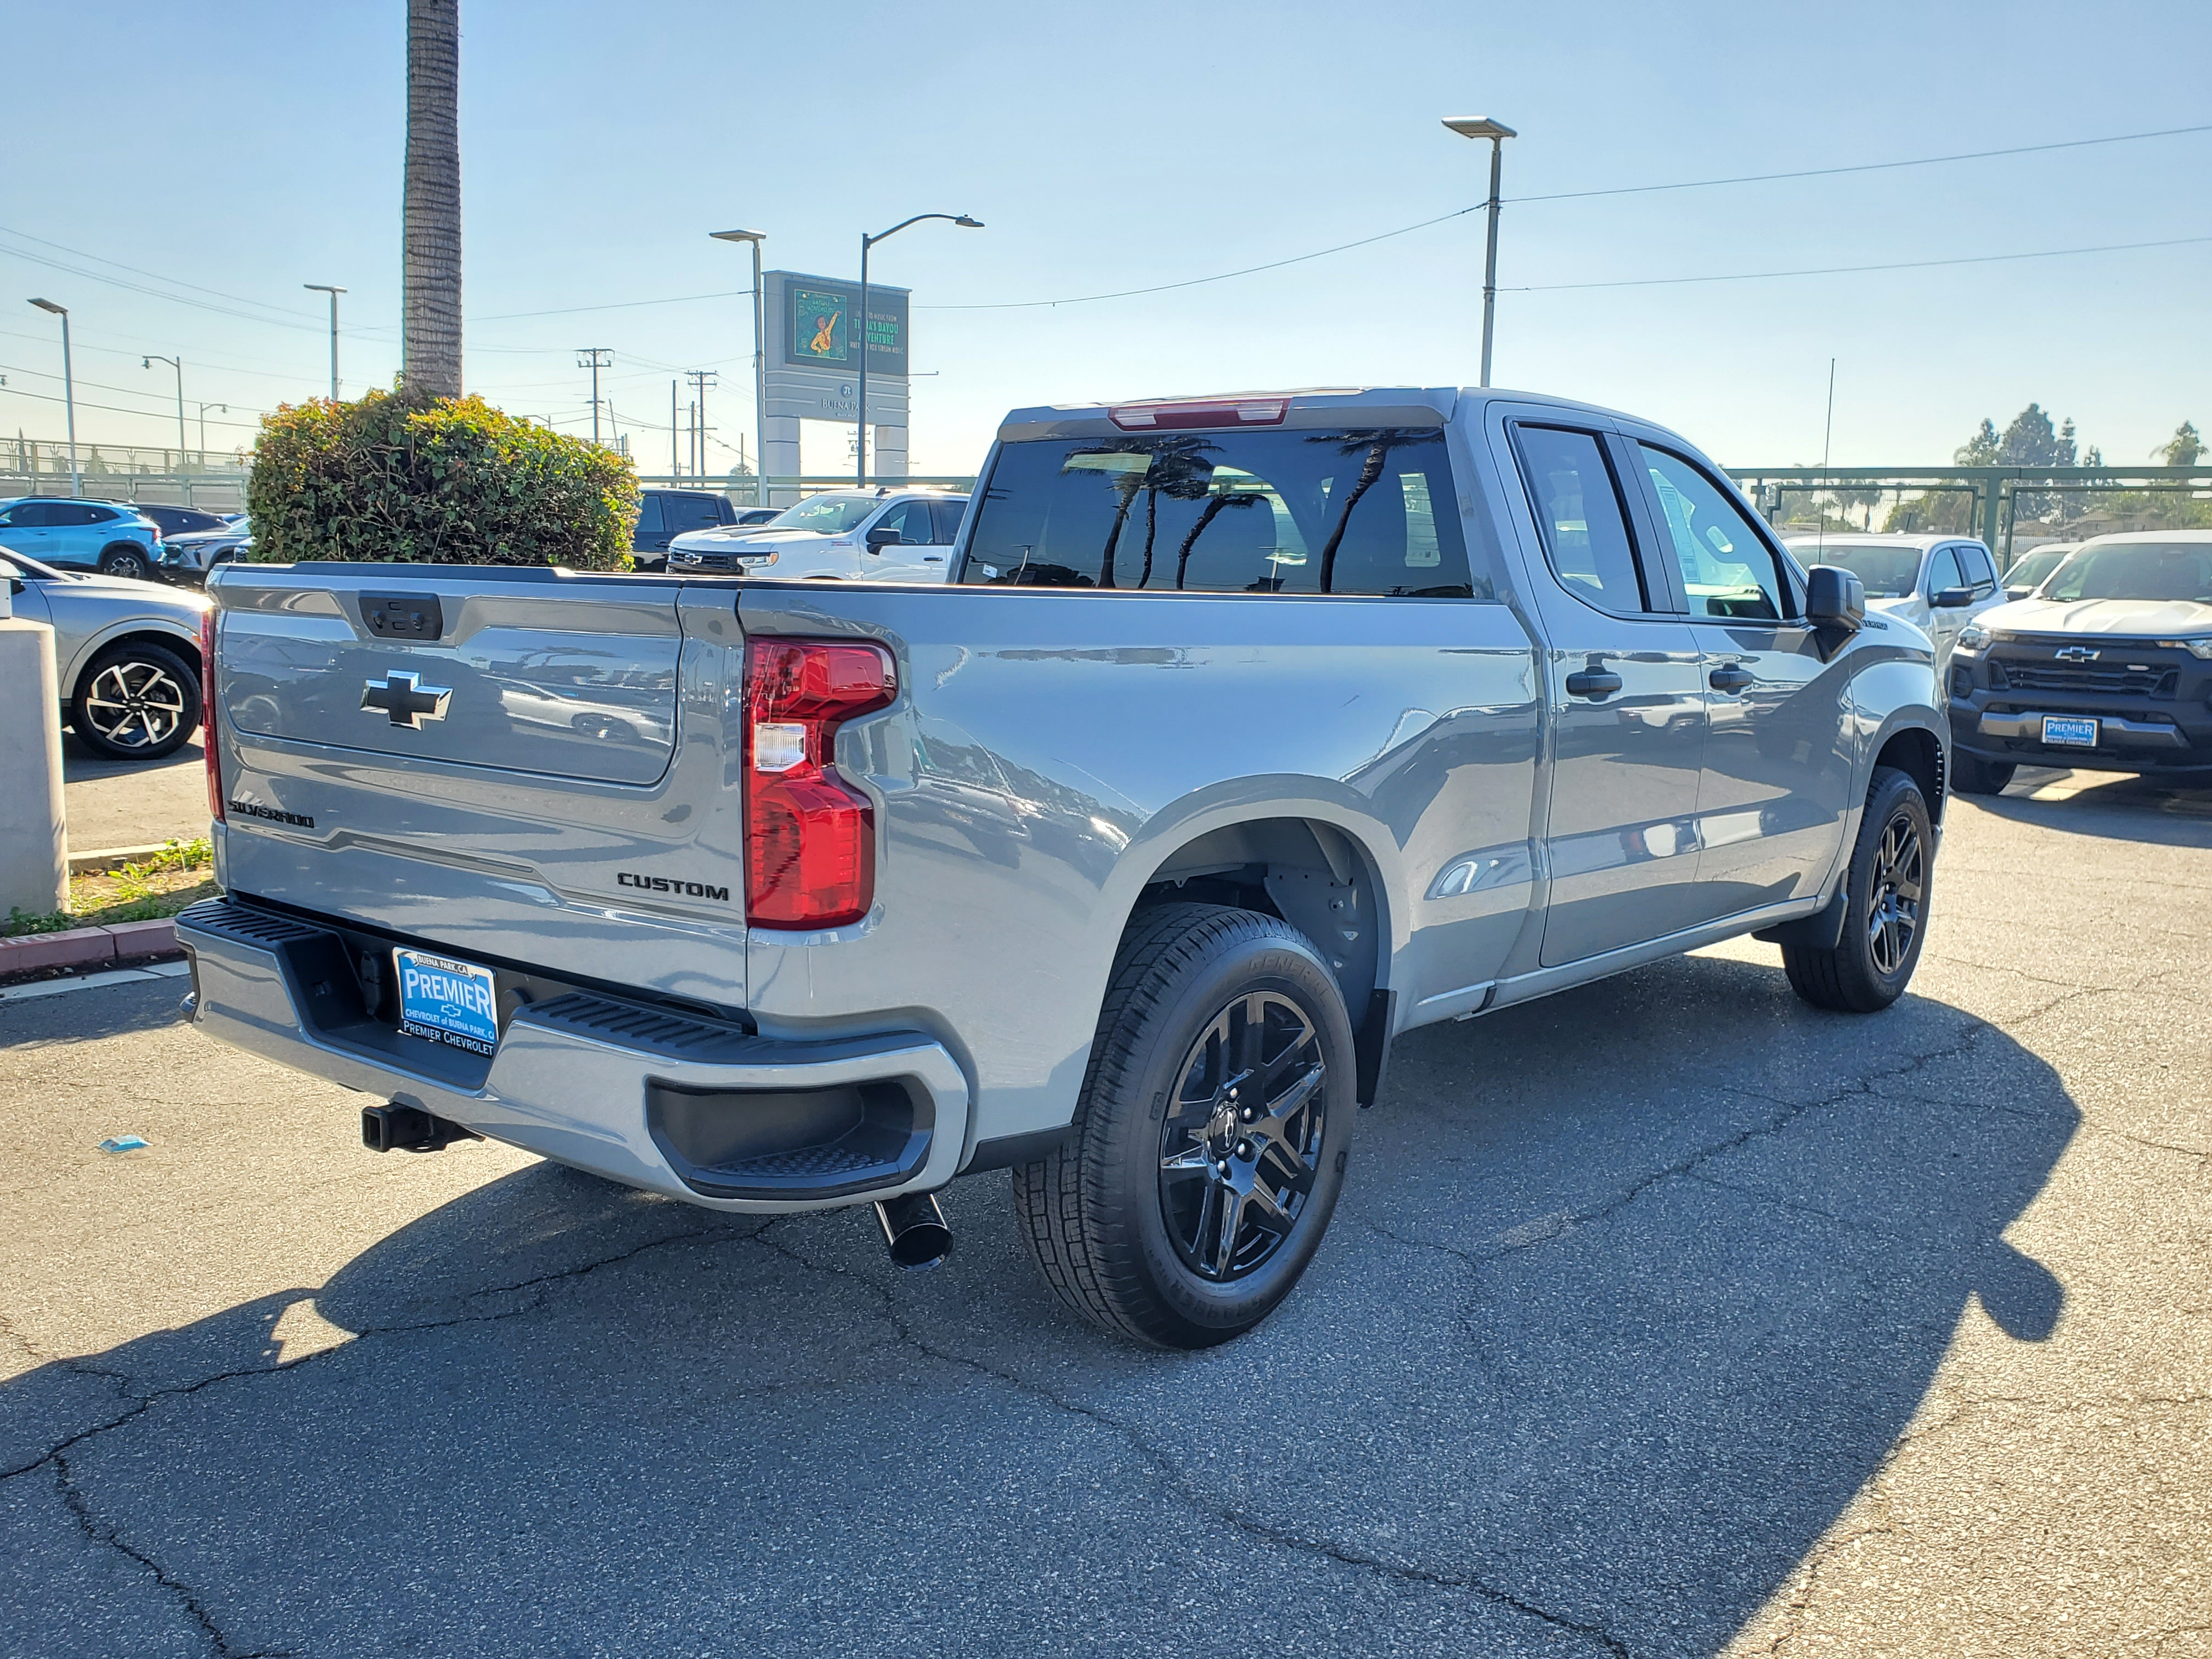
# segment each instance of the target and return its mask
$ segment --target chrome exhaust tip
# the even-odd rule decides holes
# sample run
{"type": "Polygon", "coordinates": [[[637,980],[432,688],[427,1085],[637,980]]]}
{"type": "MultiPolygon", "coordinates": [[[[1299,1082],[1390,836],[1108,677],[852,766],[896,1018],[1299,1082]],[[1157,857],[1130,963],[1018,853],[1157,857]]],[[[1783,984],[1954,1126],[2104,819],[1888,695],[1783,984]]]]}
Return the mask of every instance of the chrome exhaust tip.
{"type": "Polygon", "coordinates": [[[901,1267],[914,1271],[927,1270],[942,1263],[952,1250],[952,1234],[933,1194],[912,1193],[875,1203],[874,1207],[891,1260],[901,1267]]]}

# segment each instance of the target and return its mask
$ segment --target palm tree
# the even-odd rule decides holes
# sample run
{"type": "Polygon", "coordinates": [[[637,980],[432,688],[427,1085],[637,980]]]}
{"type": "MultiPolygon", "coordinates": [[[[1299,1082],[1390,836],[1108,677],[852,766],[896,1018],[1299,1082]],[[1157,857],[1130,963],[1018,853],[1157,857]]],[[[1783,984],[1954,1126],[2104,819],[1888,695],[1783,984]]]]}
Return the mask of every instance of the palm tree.
{"type": "Polygon", "coordinates": [[[462,391],[461,220],[457,124],[459,0],[408,0],[407,88],[408,98],[404,220],[403,386],[408,396],[422,400],[460,397],[462,391]]]}
{"type": "Polygon", "coordinates": [[[1319,592],[1332,592],[1336,557],[1351,515],[1361,498],[1380,479],[1390,449],[1442,440],[1441,430],[1387,428],[1364,430],[1348,430],[1340,434],[1315,437],[1308,441],[1336,445],[1339,453],[1348,458],[1365,451],[1362,468],[1352,487],[1345,495],[1342,505],[1320,556],[1319,592]]]}

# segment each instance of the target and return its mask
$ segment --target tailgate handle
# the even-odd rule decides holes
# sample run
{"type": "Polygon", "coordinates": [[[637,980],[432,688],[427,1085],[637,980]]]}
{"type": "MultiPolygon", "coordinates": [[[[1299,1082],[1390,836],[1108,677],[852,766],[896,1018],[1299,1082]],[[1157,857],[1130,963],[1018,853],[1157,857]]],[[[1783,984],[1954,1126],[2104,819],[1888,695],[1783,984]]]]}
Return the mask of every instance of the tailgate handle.
{"type": "Polygon", "coordinates": [[[371,634],[381,638],[406,641],[435,641],[444,631],[441,601],[434,593],[364,593],[361,597],[362,620],[371,634]]]}

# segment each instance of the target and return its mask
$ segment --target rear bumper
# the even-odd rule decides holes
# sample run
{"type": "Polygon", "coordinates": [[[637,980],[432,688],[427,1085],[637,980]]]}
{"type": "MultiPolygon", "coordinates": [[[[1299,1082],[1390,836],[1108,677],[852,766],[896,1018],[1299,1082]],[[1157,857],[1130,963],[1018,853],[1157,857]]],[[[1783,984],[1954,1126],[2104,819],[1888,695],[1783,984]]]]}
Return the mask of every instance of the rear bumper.
{"type": "Polygon", "coordinates": [[[369,1096],[416,1107],[498,1140],[621,1182],[718,1210],[771,1213],[827,1208],[942,1187],[954,1176],[967,1134],[970,1095],[963,1073],[942,1045],[922,1033],[896,1032],[804,1043],[763,1038],[721,1024],[580,992],[514,1008],[489,1060],[403,1037],[367,1012],[337,935],[289,916],[218,899],[193,907],[176,918],[178,939],[192,962],[192,1020],[213,1037],[369,1096]]]}

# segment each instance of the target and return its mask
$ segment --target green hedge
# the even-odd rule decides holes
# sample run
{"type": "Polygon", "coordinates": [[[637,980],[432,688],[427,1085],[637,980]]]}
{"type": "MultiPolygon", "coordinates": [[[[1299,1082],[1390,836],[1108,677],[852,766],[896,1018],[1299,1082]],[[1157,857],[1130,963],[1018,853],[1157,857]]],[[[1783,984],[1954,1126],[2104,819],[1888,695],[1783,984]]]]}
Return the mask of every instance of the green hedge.
{"type": "Polygon", "coordinates": [[[508,416],[475,397],[422,404],[374,391],[356,402],[321,400],[282,408],[264,419],[247,491],[254,560],[281,562],[321,560],[563,566],[587,569],[628,569],[639,506],[638,483],[629,459],[611,450],[508,416]]]}

